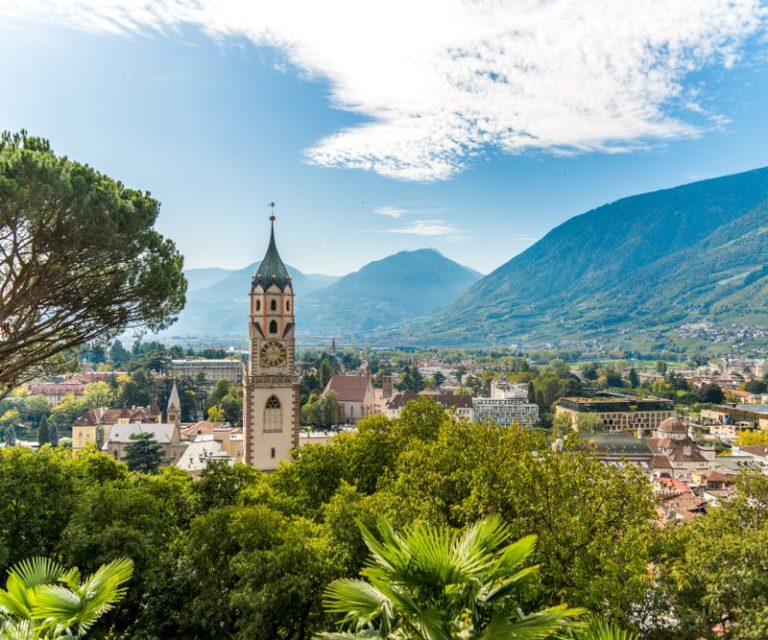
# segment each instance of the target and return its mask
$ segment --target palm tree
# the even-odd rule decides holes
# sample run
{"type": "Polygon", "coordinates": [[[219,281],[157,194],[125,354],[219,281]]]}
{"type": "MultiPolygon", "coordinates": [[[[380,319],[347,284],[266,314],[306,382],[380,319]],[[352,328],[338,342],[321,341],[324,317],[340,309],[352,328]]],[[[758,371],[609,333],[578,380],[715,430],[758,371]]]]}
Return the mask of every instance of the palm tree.
{"type": "Polygon", "coordinates": [[[614,623],[591,615],[586,625],[578,629],[573,632],[573,640],[638,640],[637,634],[623,629],[619,627],[614,623]]]}
{"type": "Polygon", "coordinates": [[[101,566],[95,573],[83,580],[78,569],[66,569],[58,563],[47,558],[37,557],[21,561],[9,571],[6,590],[0,590],[0,637],[16,640],[28,640],[68,638],[83,638],[100,617],[114,606],[124,595],[133,571],[133,561],[123,558],[101,566]]]}
{"type": "Polygon", "coordinates": [[[324,603],[327,611],[344,614],[340,633],[324,633],[320,637],[329,639],[448,640],[521,640],[547,638],[575,627],[575,618],[587,612],[562,605],[527,614],[519,609],[516,597],[522,585],[537,572],[538,566],[523,567],[535,548],[536,536],[529,536],[511,543],[509,529],[495,516],[479,521],[462,532],[445,527],[415,526],[398,535],[385,520],[378,525],[381,541],[359,523],[363,538],[372,555],[370,563],[362,572],[364,579],[340,579],[330,584],[325,593],[324,603]]]}

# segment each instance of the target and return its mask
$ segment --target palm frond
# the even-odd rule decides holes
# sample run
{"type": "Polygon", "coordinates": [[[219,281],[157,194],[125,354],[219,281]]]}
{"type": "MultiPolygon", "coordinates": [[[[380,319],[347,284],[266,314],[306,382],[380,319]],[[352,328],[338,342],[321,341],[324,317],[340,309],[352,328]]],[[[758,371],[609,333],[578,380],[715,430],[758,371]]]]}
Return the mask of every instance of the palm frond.
{"type": "Polygon", "coordinates": [[[0,638],[7,640],[37,640],[36,630],[33,624],[30,620],[5,620],[0,623],[0,638]]]}
{"type": "Polygon", "coordinates": [[[7,611],[9,615],[20,618],[29,618],[35,605],[37,588],[42,585],[54,582],[60,578],[65,572],[64,568],[58,563],[48,558],[40,557],[34,557],[22,561],[13,566],[9,571],[5,591],[0,591],[0,606],[7,611]]]}
{"type": "Polygon", "coordinates": [[[512,619],[506,616],[498,615],[493,618],[478,637],[478,640],[538,640],[548,638],[556,633],[565,631],[573,626],[577,618],[587,613],[586,609],[574,608],[568,608],[565,604],[537,612],[518,620],[512,619]]]}
{"type": "Polygon", "coordinates": [[[574,640],[637,640],[638,636],[636,633],[623,629],[615,623],[595,616],[591,616],[588,621],[587,625],[583,628],[573,633],[574,640]]]}
{"type": "MultiPolygon", "coordinates": [[[[40,586],[36,595],[37,600],[31,616],[41,622],[44,627],[62,630],[77,629],[78,633],[83,633],[89,630],[103,614],[112,608],[125,594],[126,584],[132,576],[133,564],[131,560],[122,558],[102,566],[82,584],[73,589],[57,584],[40,586]]],[[[74,578],[74,574],[68,577],[70,584],[74,578]]]]}

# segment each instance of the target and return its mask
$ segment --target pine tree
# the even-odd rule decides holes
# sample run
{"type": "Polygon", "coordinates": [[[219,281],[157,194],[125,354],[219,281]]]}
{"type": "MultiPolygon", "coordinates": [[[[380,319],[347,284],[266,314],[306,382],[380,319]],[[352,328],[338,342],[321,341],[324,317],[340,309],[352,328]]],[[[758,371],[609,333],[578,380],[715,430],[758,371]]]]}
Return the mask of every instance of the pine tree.
{"type": "Polygon", "coordinates": [[[52,447],[56,447],[58,444],[58,432],[56,424],[52,424],[49,428],[49,441],[52,447]]]}
{"type": "Polygon", "coordinates": [[[639,375],[633,366],[629,371],[628,376],[628,380],[630,384],[633,389],[638,387],[640,383],[639,375]]]}
{"type": "Polygon", "coordinates": [[[149,433],[137,433],[130,436],[130,441],[126,447],[126,456],[125,460],[130,470],[146,473],[156,473],[163,462],[162,449],[162,445],[155,440],[153,434],[149,433]]]}
{"type": "Polygon", "coordinates": [[[39,423],[37,436],[39,445],[42,446],[50,441],[49,428],[47,418],[43,415],[39,423]]]}

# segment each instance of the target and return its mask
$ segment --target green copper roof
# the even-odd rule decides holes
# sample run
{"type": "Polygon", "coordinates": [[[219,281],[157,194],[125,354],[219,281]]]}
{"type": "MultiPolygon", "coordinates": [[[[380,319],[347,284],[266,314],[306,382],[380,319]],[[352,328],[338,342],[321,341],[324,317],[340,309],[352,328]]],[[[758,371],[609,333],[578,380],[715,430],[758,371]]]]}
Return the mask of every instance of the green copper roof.
{"type": "Polygon", "coordinates": [[[271,217],[272,227],[269,245],[265,256],[260,265],[252,283],[255,286],[259,284],[265,289],[274,284],[282,290],[287,286],[291,284],[291,279],[287,269],[281,259],[277,250],[274,235],[274,217],[271,217]]]}

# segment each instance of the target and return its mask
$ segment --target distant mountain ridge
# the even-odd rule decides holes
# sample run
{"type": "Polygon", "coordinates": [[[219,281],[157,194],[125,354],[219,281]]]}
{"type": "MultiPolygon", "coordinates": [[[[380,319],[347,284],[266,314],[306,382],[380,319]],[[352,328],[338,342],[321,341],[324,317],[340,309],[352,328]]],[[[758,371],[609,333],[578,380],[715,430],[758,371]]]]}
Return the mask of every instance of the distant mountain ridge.
{"type": "Polygon", "coordinates": [[[297,323],[299,332],[337,334],[363,333],[400,323],[406,319],[420,316],[449,304],[471,285],[482,277],[480,273],[450,260],[434,249],[421,249],[414,251],[402,251],[386,258],[369,263],[356,272],[343,277],[330,286],[315,292],[301,302],[304,315],[297,323]]]}
{"type": "MultiPolygon", "coordinates": [[[[768,224],[768,169],[764,168],[622,199],[565,221],[530,248],[473,285],[450,306],[437,315],[403,329],[404,336],[419,342],[452,344],[513,341],[578,340],[622,331],[669,329],[681,323],[704,319],[729,320],[749,315],[743,305],[747,286],[756,294],[763,281],[758,272],[768,261],[768,233],[752,233],[768,224]],[[732,278],[728,287],[716,286],[710,281],[718,274],[719,279],[732,278]],[[751,274],[754,280],[749,283],[740,281],[751,274]]],[[[757,301],[765,308],[765,297],[757,301]]]]}
{"type": "MultiPolygon", "coordinates": [[[[366,265],[356,272],[341,278],[318,274],[308,275],[288,265],[296,295],[297,334],[301,336],[358,336],[371,330],[398,324],[407,319],[423,315],[452,302],[462,292],[481,277],[479,273],[447,258],[433,248],[414,251],[404,251],[366,265]]],[[[252,277],[258,269],[260,261],[238,270],[210,269],[193,269],[186,272],[189,284],[186,306],[176,323],[165,332],[166,336],[185,337],[224,337],[244,339],[247,334],[248,320],[248,298],[252,277]]]]}

